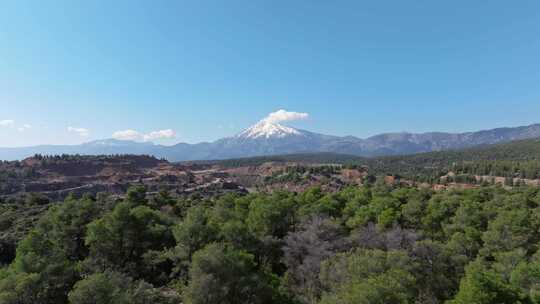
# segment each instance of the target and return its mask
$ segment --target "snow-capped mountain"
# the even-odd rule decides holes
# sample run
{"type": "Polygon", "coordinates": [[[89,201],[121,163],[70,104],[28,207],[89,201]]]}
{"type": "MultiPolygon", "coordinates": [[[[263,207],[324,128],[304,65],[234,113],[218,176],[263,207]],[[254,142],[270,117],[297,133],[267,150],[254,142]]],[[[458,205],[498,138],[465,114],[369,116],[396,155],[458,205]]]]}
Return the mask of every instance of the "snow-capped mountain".
{"type": "Polygon", "coordinates": [[[234,158],[240,156],[248,155],[252,156],[301,152],[319,151],[321,146],[324,142],[333,137],[314,133],[307,131],[297,129],[272,122],[263,120],[248,128],[234,136],[221,139],[215,142],[211,143],[212,155],[218,158],[234,158]]]}
{"type": "Polygon", "coordinates": [[[277,123],[273,123],[265,120],[263,120],[243,131],[235,136],[237,138],[248,139],[267,138],[282,138],[290,136],[302,135],[302,132],[296,129],[282,125],[277,123]]]}
{"type": "Polygon", "coordinates": [[[472,147],[473,146],[499,143],[522,139],[540,138],[540,124],[511,128],[501,128],[476,132],[458,133],[450,133],[434,132],[417,134],[409,133],[390,133],[378,135],[364,139],[351,136],[343,137],[319,134],[282,125],[274,121],[264,119],[236,135],[215,141],[195,144],[180,143],[173,146],[156,145],[148,142],[123,141],[110,139],[95,141],[79,145],[47,145],[17,148],[0,148],[0,160],[7,160],[20,159],[37,154],[147,154],[173,161],[219,159],[294,153],[330,152],[363,156],[372,156],[405,154],[472,147]]]}

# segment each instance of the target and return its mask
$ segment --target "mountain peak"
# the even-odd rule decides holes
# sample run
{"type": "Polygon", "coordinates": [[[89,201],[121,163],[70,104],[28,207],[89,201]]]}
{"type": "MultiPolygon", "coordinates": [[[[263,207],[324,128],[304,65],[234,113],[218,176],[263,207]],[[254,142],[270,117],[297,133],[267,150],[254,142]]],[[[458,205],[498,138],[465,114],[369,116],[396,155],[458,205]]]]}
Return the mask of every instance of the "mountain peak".
{"type": "Polygon", "coordinates": [[[271,122],[266,120],[261,120],[261,121],[238,134],[236,138],[250,139],[265,138],[282,138],[293,135],[302,135],[302,132],[296,129],[290,127],[284,126],[280,124],[271,122]]]}

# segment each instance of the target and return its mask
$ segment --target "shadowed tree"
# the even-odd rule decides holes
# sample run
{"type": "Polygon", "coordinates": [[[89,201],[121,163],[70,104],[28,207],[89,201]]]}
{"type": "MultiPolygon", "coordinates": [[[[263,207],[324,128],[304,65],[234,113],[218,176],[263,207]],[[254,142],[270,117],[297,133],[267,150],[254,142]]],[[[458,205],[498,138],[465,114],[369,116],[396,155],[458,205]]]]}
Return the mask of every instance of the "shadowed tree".
{"type": "Polygon", "coordinates": [[[184,294],[184,302],[190,304],[204,304],[208,303],[237,304],[245,303],[254,304],[273,303],[273,292],[266,277],[259,273],[253,260],[253,256],[247,253],[222,244],[215,243],[207,246],[194,254],[192,263],[189,272],[189,283],[184,294]]]}
{"type": "Polygon", "coordinates": [[[344,237],[344,232],[341,226],[329,219],[318,216],[314,216],[303,223],[298,231],[291,232],[285,237],[284,256],[284,262],[288,269],[285,278],[285,283],[291,294],[293,294],[304,303],[315,303],[322,292],[319,280],[320,265],[322,261],[340,251],[346,249],[348,245],[344,237]]]}

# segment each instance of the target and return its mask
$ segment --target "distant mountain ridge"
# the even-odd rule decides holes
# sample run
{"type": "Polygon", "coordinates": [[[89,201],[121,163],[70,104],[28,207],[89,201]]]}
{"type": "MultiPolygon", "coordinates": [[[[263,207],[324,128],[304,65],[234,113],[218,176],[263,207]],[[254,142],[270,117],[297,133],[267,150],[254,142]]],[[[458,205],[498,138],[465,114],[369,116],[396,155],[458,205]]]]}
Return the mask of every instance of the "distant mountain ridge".
{"type": "Polygon", "coordinates": [[[540,124],[509,128],[500,128],[475,132],[457,133],[432,132],[424,133],[386,133],[363,139],[352,136],[341,137],[310,132],[263,120],[251,127],[234,136],[221,139],[211,142],[193,144],[181,143],[171,146],[166,146],[145,142],[124,141],[112,139],[98,140],[78,145],[46,145],[17,148],[0,148],[0,159],[7,160],[22,159],[37,154],[81,154],[85,155],[104,154],[147,154],[173,161],[223,159],[296,153],[307,153],[328,152],[370,157],[374,156],[397,155],[468,148],[480,145],[503,143],[523,139],[540,138],[540,124]]]}

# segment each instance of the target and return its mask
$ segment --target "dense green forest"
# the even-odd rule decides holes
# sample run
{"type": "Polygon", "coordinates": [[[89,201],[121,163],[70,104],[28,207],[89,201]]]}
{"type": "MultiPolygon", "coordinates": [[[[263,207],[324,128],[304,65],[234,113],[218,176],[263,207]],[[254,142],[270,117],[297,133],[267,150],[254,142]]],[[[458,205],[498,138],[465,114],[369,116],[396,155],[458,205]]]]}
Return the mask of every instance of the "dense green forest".
{"type": "MultiPolygon", "coordinates": [[[[3,259],[4,265],[0,272],[0,304],[51,303],[297,303],[427,303],[540,303],[540,189],[519,187],[510,190],[494,186],[474,189],[436,192],[409,187],[392,187],[379,183],[328,193],[314,187],[302,193],[277,192],[270,194],[227,195],[210,199],[191,198],[172,198],[165,192],[149,196],[143,187],[130,188],[124,200],[105,195],[77,197],[69,197],[63,202],[53,204],[19,243],[14,259],[3,259]]],[[[13,206],[14,202],[2,202],[13,214],[48,204],[35,198],[13,206]]]]}

